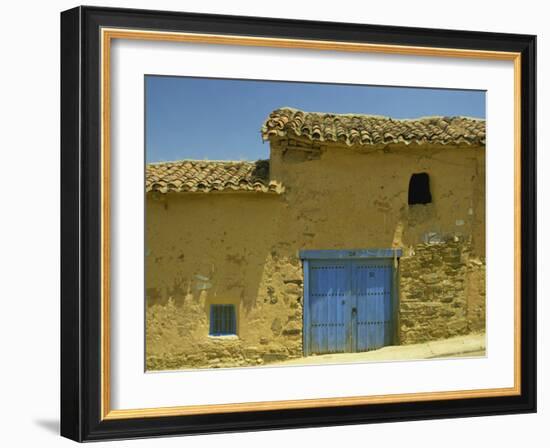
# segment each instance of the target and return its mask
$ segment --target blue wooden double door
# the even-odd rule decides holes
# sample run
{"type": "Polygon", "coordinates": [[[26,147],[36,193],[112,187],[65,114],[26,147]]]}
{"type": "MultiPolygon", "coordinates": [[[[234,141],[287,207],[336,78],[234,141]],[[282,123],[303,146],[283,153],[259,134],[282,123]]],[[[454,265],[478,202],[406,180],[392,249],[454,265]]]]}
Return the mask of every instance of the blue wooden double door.
{"type": "Polygon", "coordinates": [[[304,322],[307,332],[305,354],[313,354],[370,351],[393,343],[393,299],[392,295],[393,275],[393,264],[391,259],[353,259],[325,260],[308,260],[307,295],[304,322]]]}

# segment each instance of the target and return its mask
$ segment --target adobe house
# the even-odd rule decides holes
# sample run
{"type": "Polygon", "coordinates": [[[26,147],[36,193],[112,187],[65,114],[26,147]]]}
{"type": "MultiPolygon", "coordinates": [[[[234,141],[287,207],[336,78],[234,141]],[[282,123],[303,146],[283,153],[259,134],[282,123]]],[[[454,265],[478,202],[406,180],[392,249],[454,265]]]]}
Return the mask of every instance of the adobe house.
{"type": "Polygon", "coordinates": [[[270,145],[270,159],[254,162],[204,161],[187,160],[147,165],[146,172],[146,357],[148,370],[259,365],[313,354],[366,351],[393,344],[411,344],[485,330],[485,120],[460,117],[438,117],[404,120],[376,116],[311,113],[289,108],[273,110],[261,129],[262,138],[270,145]]]}

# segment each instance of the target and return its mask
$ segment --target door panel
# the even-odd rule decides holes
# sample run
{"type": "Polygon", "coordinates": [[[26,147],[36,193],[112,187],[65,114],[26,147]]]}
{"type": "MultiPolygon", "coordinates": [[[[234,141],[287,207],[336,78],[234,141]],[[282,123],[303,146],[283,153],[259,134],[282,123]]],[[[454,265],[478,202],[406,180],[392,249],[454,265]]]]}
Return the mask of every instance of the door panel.
{"type": "Polygon", "coordinates": [[[350,351],[349,315],[351,282],[349,265],[348,261],[313,261],[310,265],[310,338],[311,344],[310,349],[311,353],[332,353],[350,351]]]}
{"type": "Polygon", "coordinates": [[[308,315],[309,329],[308,327],[309,353],[314,354],[363,351],[373,350],[392,343],[392,300],[391,295],[393,279],[393,269],[392,260],[351,260],[310,260],[309,265],[309,280],[308,315]]]}
{"type": "Polygon", "coordinates": [[[391,299],[392,271],[391,262],[385,262],[378,260],[374,261],[353,261],[353,289],[356,312],[356,338],[355,351],[366,351],[379,348],[391,342],[391,318],[392,314],[391,299]]]}

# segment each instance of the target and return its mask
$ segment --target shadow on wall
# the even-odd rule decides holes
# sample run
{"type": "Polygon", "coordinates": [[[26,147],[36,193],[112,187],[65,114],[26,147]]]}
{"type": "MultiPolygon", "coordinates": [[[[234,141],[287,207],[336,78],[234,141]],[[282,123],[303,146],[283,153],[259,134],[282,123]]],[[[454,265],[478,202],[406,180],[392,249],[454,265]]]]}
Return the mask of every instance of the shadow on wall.
{"type": "Polygon", "coordinates": [[[257,293],[265,268],[273,251],[279,227],[277,209],[282,206],[281,199],[275,196],[213,193],[208,195],[167,195],[157,200],[148,200],[147,209],[146,294],[149,305],[166,303],[170,298],[180,306],[185,299],[215,303],[238,303],[246,312],[256,305],[257,293]]]}

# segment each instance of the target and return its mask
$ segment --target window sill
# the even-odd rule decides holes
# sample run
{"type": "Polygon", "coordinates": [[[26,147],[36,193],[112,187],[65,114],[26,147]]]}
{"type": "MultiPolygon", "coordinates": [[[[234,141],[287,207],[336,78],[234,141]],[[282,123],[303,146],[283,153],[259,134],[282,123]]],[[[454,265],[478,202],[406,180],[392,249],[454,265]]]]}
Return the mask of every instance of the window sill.
{"type": "Polygon", "coordinates": [[[238,335],[208,335],[209,340],[210,339],[217,340],[239,340],[239,339],[238,335]]]}

